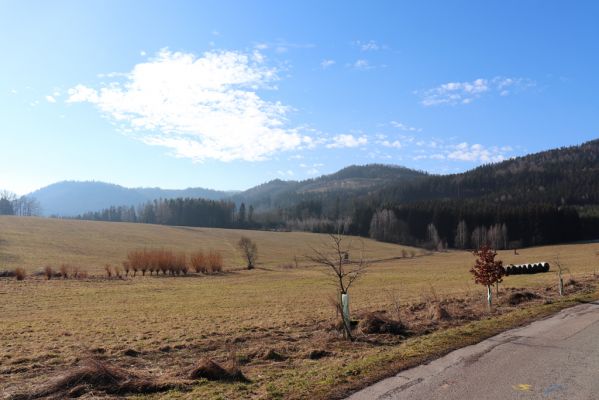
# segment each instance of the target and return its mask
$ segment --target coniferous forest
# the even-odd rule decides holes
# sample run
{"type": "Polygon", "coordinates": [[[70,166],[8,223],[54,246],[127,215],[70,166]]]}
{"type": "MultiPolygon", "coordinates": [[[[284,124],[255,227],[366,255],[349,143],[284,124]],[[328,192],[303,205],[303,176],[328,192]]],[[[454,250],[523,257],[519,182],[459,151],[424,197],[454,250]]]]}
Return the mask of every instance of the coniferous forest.
{"type": "Polygon", "coordinates": [[[236,228],[302,230],[317,232],[337,232],[372,237],[378,240],[425,246],[431,248],[476,248],[483,244],[489,244],[498,249],[595,239],[599,237],[599,139],[581,145],[547,151],[479,167],[463,173],[450,175],[433,175],[400,167],[380,165],[352,166],[334,174],[303,182],[273,181],[220,201],[191,198],[157,200],[134,207],[116,207],[80,215],[81,219],[151,223],[173,225],[236,228]]]}

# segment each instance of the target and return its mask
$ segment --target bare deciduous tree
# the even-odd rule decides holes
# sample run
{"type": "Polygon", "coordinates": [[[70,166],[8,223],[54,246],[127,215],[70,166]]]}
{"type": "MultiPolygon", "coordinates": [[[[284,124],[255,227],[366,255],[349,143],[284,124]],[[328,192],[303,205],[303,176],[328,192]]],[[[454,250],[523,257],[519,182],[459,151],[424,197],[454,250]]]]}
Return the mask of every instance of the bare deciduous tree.
{"type": "Polygon", "coordinates": [[[455,247],[461,249],[466,249],[468,246],[470,241],[468,228],[466,222],[462,219],[458,224],[456,231],[455,243],[455,247]]]}
{"type": "Polygon", "coordinates": [[[343,327],[347,338],[352,340],[349,313],[349,300],[348,293],[350,288],[356,280],[362,276],[368,266],[363,254],[363,245],[358,259],[353,259],[349,256],[355,248],[352,248],[350,241],[346,247],[343,242],[344,238],[342,235],[330,234],[330,243],[326,248],[320,249],[312,249],[314,254],[305,256],[307,259],[319,265],[326,267],[333,280],[333,284],[337,287],[341,301],[342,309],[343,327]]]}
{"type": "Polygon", "coordinates": [[[242,236],[238,243],[238,248],[242,251],[243,255],[247,262],[247,269],[250,270],[255,267],[255,263],[258,257],[258,251],[257,246],[249,237],[242,236]]]}

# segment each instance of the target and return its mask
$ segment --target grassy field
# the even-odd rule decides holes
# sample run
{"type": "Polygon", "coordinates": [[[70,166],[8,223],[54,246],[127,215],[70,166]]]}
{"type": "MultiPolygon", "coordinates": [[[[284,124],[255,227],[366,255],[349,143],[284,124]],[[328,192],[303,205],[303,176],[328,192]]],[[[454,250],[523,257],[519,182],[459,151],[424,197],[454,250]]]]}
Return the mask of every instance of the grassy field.
{"type": "MultiPolygon", "coordinates": [[[[153,398],[191,399],[198,398],[325,398],[342,384],[368,378],[368,370],[375,371],[392,353],[406,358],[422,345],[418,340],[386,337],[380,340],[365,339],[352,344],[343,341],[329,328],[336,314],[327,299],[336,292],[323,269],[302,261],[297,269],[282,267],[326,242],[326,235],[170,227],[147,225],[6,217],[0,217],[0,270],[24,266],[30,273],[44,266],[69,262],[100,276],[104,263],[121,263],[129,249],[144,247],[163,247],[186,251],[211,248],[223,251],[229,271],[217,276],[149,277],[121,280],[91,279],[84,280],[0,279],[0,393],[12,393],[33,387],[86,357],[93,355],[157,376],[178,379],[200,358],[206,356],[222,362],[235,357],[251,383],[218,383],[201,380],[188,389],[148,395],[153,398]],[[260,254],[259,268],[251,271],[239,269],[244,264],[234,244],[243,233],[257,242],[260,254]],[[285,361],[270,360],[262,357],[270,349],[286,356],[285,361]],[[308,357],[313,350],[327,350],[329,356],[316,360],[308,357]],[[127,350],[139,352],[136,357],[124,355],[127,350]]],[[[482,289],[474,286],[468,271],[474,257],[467,252],[427,253],[421,250],[364,240],[366,256],[374,261],[367,273],[352,289],[352,311],[357,314],[364,311],[391,310],[398,295],[407,314],[409,305],[454,296],[469,296],[482,299],[482,289]],[[400,258],[403,249],[415,250],[415,258],[400,258]]],[[[506,263],[552,261],[557,254],[576,279],[593,274],[599,266],[599,243],[523,248],[517,256],[512,252],[500,252],[499,258],[506,263]]],[[[507,277],[503,285],[512,287],[545,288],[555,284],[555,273],[507,277]]],[[[490,326],[482,325],[469,328],[487,335],[502,324],[490,326]]],[[[506,321],[518,323],[522,311],[516,309],[506,321]]],[[[550,307],[539,303],[533,315],[543,315],[550,307]]],[[[469,334],[469,341],[478,336],[469,334]]]]}

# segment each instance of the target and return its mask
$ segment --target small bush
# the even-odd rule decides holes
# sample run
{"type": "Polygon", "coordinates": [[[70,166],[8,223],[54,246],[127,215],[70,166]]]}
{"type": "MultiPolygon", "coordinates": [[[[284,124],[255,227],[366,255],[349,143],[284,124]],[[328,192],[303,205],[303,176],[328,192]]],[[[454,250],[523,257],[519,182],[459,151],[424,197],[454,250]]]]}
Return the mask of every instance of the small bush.
{"type": "Polygon", "coordinates": [[[21,281],[25,279],[26,275],[26,271],[21,267],[17,267],[14,272],[15,276],[18,281],[21,281]]]}
{"type": "Polygon", "coordinates": [[[113,270],[111,265],[110,264],[106,264],[104,267],[106,274],[107,278],[111,278],[113,274],[113,270]]]}
{"type": "Polygon", "coordinates": [[[131,269],[130,263],[129,261],[125,261],[121,264],[123,264],[123,268],[125,272],[125,276],[128,276],[131,269]]]}
{"type": "Polygon", "coordinates": [[[60,275],[63,279],[68,279],[70,270],[71,269],[69,265],[65,264],[63,264],[59,267],[60,275]]]}
{"type": "Polygon", "coordinates": [[[47,280],[53,279],[52,278],[54,274],[53,268],[51,266],[48,266],[44,267],[44,274],[47,280]]]}
{"type": "Polygon", "coordinates": [[[209,271],[210,273],[214,273],[221,272],[223,269],[223,258],[221,253],[216,251],[211,250],[208,254],[208,263],[209,271]]]}
{"type": "Polygon", "coordinates": [[[195,271],[197,273],[207,273],[208,271],[208,262],[207,258],[203,252],[202,251],[198,251],[196,252],[191,254],[190,259],[190,263],[192,267],[195,271]]]}

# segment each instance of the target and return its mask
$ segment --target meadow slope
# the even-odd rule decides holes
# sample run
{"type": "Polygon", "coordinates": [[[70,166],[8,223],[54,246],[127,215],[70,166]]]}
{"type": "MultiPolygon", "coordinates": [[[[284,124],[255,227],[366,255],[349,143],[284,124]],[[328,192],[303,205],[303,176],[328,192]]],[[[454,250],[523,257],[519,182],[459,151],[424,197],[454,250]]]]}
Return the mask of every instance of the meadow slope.
{"type": "MultiPolygon", "coordinates": [[[[42,383],[55,374],[89,356],[97,356],[159,376],[178,378],[201,357],[207,356],[219,361],[235,358],[252,383],[218,383],[201,381],[190,390],[148,395],[157,398],[316,398],[324,396],[341,379],[353,379],[369,372],[354,366],[366,361],[383,358],[399,348],[405,350],[412,339],[395,338],[367,339],[351,345],[342,341],[329,328],[336,315],[327,300],[336,292],[323,268],[310,265],[301,257],[326,242],[328,236],[306,233],[265,232],[26,218],[0,217],[0,270],[23,266],[31,273],[46,264],[73,263],[99,276],[104,263],[120,263],[129,249],[141,247],[163,247],[186,251],[211,248],[223,251],[228,271],[216,276],[148,277],[120,280],[93,278],[82,280],[46,280],[30,277],[20,283],[13,278],[0,278],[0,391],[8,394],[22,391],[42,383]],[[250,272],[239,268],[244,264],[234,245],[241,235],[248,235],[259,244],[260,267],[250,272]],[[262,357],[270,349],[286,356],[286,360],[272,360],[262,357]],[[327,350],[328,356],[315,361],[308,355],[315,350],[327,350]],[[289,268],[294,256],[300,256],[299,267],[289,268]],[[124,354],[128,349],[139,353],[135,358],[124,354]]],[[[458,296],[482,297],[482,290],[474,285],[468,272],[474,256],[466,252],[427,253],[422,250],[364,240],[365,254],[374,261],[367,273],[352,289],[352,313],[391,309],[398,297],[408,313],[408,306],[435,298],[458,296]],[[401,258],[403,249],[417,253],[415,258],[401,258]]],[[[593,274],[599,263],[599,243],[522,248],[517,256],[512,252],[500,252],[499,257],[506,262],[552,261],[557,254],[575,278],[593,274]]],[[[503,286],[542,288],[555,286],[555,273],[507,277],[503,286]]],[[[347,237],[358,244],[360,239],[347,237]]]]}

